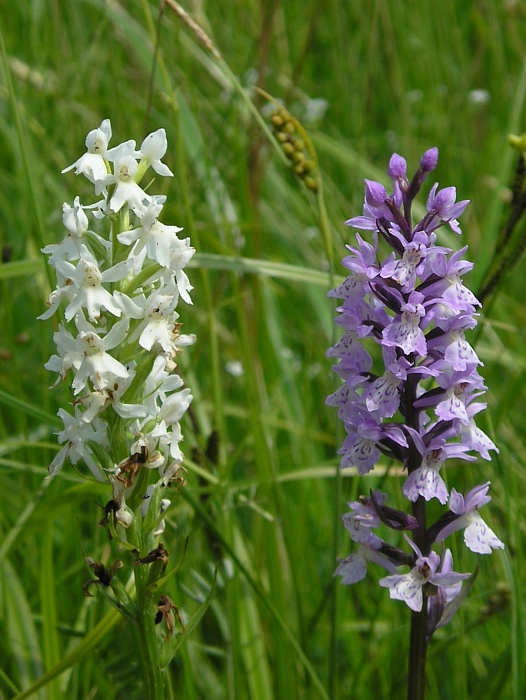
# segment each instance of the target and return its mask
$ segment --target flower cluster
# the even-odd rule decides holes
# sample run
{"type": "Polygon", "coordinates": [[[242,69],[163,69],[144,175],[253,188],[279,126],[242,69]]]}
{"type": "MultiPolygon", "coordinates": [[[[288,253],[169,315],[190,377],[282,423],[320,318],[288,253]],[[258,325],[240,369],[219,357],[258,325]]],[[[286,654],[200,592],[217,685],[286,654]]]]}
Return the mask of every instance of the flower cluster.
{"type": "Polygon", "coordinates": [[[60,243],[46,246],[43,250],[56,273],[57,286],[48,299],[49,309],[38,318],[49,319],[62,305],[63,319],[54,335],[56,351],[45,367],[57,374],[57,382],[69,376],[74,401],[72,413],[60,408],[59,415],[64,425],[58,439],[63,445],[50,466],[51,476],[60,471],[67,457],[74,465],[82,461],[97,479],[107,475],[113,486],[113,503],[117,520],[127,526],[132,516],[126,509],[125,496],[131,489],[141,468],[157,468],[164,483],[176,479],[182,464],[180,420],[193,398],[176,370],[176,356],[182,348],[194,342],[195,336],[181,334],[177,307],[180,299],[191,305],[189,293],[192,289],[184,268],[195,252],[188,238],[179,238],[180,228],[163,224],[159,219],[166,197],[147,193],[139,184],[149,168],[160,176],[172,176],[170,169],[161,161],[167,150],[166,131],[160,129],[146,137],[137,151],[135,141],[127,141],[110,149],[111,125],[107,118],[86,137],[87,152],[62,172],[74,170],[92,183],[98,202],[83,206],[77,196],[72,205],[63,204],[63,221],[67,233],[60,243]]]}
{"type": "Polygon", "coordinates": [[[456,235],[461,233],[458,220],[469,201],[456,201],[456,188],[433,186],[427,199],[425,216],[413,227],[411,212],[412,203],[427,175],[436,167],[439,152],[435,147],[424,154],[413,180],[407,179],[405,159],[394,153],[387,170],[394,187],[390,197],[380,183],[366,180],[363,215],[348,220],[347,225],[369,233],[369,241],[356,234],[357,244],[342,261],[350,276],[328,295],[342,300],[336,323],[344,329],[344,335],[326,355],[340,359],[334,369],[345,382],[326,402],[337,409],[347,434],[340,451],[342,468],[355,467],[360,475],[368,474],[382,454],[402,464],[408,475],[401,491],[413,505],[413,516],[385,507],[386,496],[378,492],[349,504],[351,511],[344,516],[344,523],[359,548],[336,568],[344,583],[353,583],[365,577],[367,560],[381,564],[390,574],[379,582],[390,589],[390,597],[405,601],[411,609],[419,611],[423,605],[423,587],[432,594],[429,610],[438,605],[442,608],[430,614],[435,628],[447,616],[446,609],[457,595],[467,574],[454,574],[449,549],[440,556],[431,550],[433,543],[443,541],[451,532],[465,527],[465,543],[472,551],[484,553],[505,546],[481,519],[478,509],[490,500],[487,483],[473,489],[464,497],[453,488],[450,495],[440,471],[448,458],[475,461],[475,453],[488,460],[495,445],[475,423],[476,415],[486,407],[480,399],[486,389],[477,368],[482,364],[464,334],[476,325],[478,301],[462,282],[462,277],[473,265],[463,259],[466,247],[456,252],[437,244],[437,230],[446,224],[456,235]],[[371,531],[383,522],[391,528],[413,530],[412,554],[388,545],[371,531]],[[433,499],[449,506],[449,511],[428,528],[416,505],[433,499]],[[382,359],[381,368],[376,368],[370,351],[377,345],[382,359]],[[379,240],[386,242],[390,252],[380,260],[379,240]],[[409,574],[397,574],[399,565],[410,566],[409,574]]]}

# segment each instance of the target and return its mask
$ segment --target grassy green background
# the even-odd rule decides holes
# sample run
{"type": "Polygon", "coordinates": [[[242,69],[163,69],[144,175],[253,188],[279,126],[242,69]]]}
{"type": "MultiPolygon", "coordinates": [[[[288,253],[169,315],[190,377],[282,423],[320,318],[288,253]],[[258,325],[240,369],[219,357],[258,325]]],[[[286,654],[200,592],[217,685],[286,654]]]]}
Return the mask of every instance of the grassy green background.
{"type": "MultiPolygon", "coordinates": [[[[351,546],[339,520],[347,500],[380,485],[399,505],[401,481],[393,469],[371,478],[335,477],[341,428],[323,399],[339,385],[324,352],[334,339],[333,305],[325,296],[331,285],[331,255],[338,262],[353,234],[342,222],[361,211],[364,177],[383,179],[391,152],[403,153],[413,171],[423,151],[436,144],[441,152],[435,179],[473,201],[463,218],[463,240],[445,235],[447,245],[470,244],[469,256],[478,266],[467,281],[477,290],[494,254],[515,161],[506,136],[526,129],[526,5],[520,0],[402,0],[187,0],[184,7],[212,41],[214,50],[168,4],[159,23],[158,3],[146,0],[28,0],[0,4],[0,25],[5,47],[0,75],[0,236],[12,259],[0,267],[0,698],[13,698],[49,671],[50,682],[30,698],[143,698],[135,644],[100,596],[85,600],[81,587],[90,576],[83,556],[111,559],[118,556],[97,524],[108,492],[68,467],[49,485],[42,480],[56,449],[57,409],[72,399],[66,385],[49,390],[52,378],[42,367],[52,352],[52,323],[37,322],[52,284],[40,247],[62,238],[61,202],[91,196],[87,182],[59,172],[83,152],[85,134],[109,116],[116,143],[165,127],[170,147],[166,160],[176,177],[155,183],[155,191],[168,194],[164,222],[183,226],[199,253],[191,273],[194,307],[183,309],[184,331],[197,333],[198,343],[183,354],[181,368],[194,395],[193,412],[184,425],[189,481],[168,522],[165,544],[175,563],[190,542],[170,595],[188,616],[210,592],[216,562],[222,561],[213,603],[169,670],[169,696],[187,699],[394,699],[404,697],[409,610],[377,586],[378,570],[354,588],[343,587],[332,577],[336,556],[347,556],[351,546]],[[324,199],[316,199],[291,172],[270,138],[267,101],[252,89],[258,85],[284,104],[306,129],[318,154],[324,199]],[[220,435],[217,461],[203,457],[212,430],[220,435]]],[[[480,570],[474,589],[453,622],[433,638],[428,661],[428,699],[522,698],[526,695],[524,607],[525,344],[524,266],[521,262],[489,303],[476,343],[488,389],[488,409],[480,421],[501,449],[491,463],[451,465],[447,482],[464,490],[491,479],[493,499],[484,516],[508,547],[486,558],[464,550],[460,534],[452,544],[458,571],[480,570]]]]}

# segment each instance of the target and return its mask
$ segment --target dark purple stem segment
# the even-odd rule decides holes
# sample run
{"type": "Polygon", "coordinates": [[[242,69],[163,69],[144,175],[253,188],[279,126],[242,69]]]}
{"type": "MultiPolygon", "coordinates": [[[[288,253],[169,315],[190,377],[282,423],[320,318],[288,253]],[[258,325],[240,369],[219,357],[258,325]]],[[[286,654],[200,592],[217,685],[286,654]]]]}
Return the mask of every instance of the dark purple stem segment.
{"type": "Polygon", "coordinates": [[[426,635],[427,617],[427,599],[425,596],[421,612],[411,611],[411,621],[408,676],[407,696],[407,700],[424,700],[425,696],[425,672],[427,645],[426,635]]]}
{"type": "MultiPolygon", "coordinates": [[[[408,677],[407,696],[408,700],[424,700],[425,692],[425,671],[427,647],[428,641],[426,632],[427,628],[428,600],[424,593],[422,610],[418,612],[411,611],[411,622],[408,667],[408,677]]],[[[419,521],[419,526],[412,534],[415,542],[425,556],[425,549],[430,547],[426,542],[426,501],[420,496],[417,501],[412,504],[412,514],[419,521]]]]}
{"type": "MultiPolygon", "coordinates": [[[[424,595],[422,610],[418,612],[411,611],[411,622],[408,667],[408,675],[407,696],[408,700],[424,700],[426,683],[425,682],[425,669],[428,638],[426,633],[427,627],[428,603],[427,597],[424,595]]],[[[416,501],[411,504],[412,514],[420,525],[412,532],[413,540],[425,557],[428,553],[429,545],[426,540],[427,519],[426,514],[426,500],[420,496],[416,501]]],[[[416,399],[416,383],[407,381],[406,388],[407,424],[414,428],[418,428],[418,411],[413,407],[416,399]]],[[[414,453],[409,456],[408,472],[410,473],[419,466],[420,459],[414,453]]]]}

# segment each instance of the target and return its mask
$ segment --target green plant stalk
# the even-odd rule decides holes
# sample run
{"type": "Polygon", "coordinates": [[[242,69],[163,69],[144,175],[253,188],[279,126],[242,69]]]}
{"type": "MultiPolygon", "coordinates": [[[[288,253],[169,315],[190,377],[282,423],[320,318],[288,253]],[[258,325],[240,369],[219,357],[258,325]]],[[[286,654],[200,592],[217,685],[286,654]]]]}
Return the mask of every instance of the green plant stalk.
{"type": "MultiPolygon", "coordinates": [[[[499,253],[499,224],[505,204],[499,190],[497,189],[494,203],[489,210],[485,227],[485,231],[480,240],[480,248],[478,252],[478,258],[486,263],[473,270],[472,277],[473,288],[478,297],[482,287],[486,286],[495,263],[494,259],[499,253]]],[[[520,73],[513,91],[513,99],[510,109],[508,122],[502,129],[501,133],[515,134],[521,131],[521,122],[526,96],[526,58],[522,64],[520,73]]],[[[499,172],[497,176],[499,182],[504,183],[508,181],[512,175],[513,163],[513,151],[509,149],[504,151],[499,172]]]]}
{"type": "Polygon", "coordinates": [[[282,162],[286,164],[287,160],[279,145],[273,137],[271,131],[262,115],[254,103],[251,97],[244,88],[209,36],[203,30],[175,0],[163,0],[166,4],[177,16],[194,34],[199,42],[214,59],[221,70],[234,89],[240,96],[248,110],[267,137],[268,141],[275,150],[282,162]]]}
{"type": "MultiPolygon", "coordinates": [[[[134,569],[134,574],[136,593],[136,600],[138,615],[139,646],[145,686],[145,700],[165,700],[164,689],[164,675],[158,663],[157,638],[155,632],[155,621],[153,601],[153,592],[148,586],[149,565],[136,565],[134,569]]],[[[142,556],[152,549],[152,537],[140,531],[137,538],[140,545],[140,552],[142,556]]]]}
{"type": "MultiPolygon", "coordinates": [[[[164,5],[160,6],[157,25],[154,20],[151,7],[146,0],[142,0],[143,11],[151,39],[156,48],[155,60],[163,77],[166,91],[169,96],[169,103],[172,108],[176,124],[177,146],[177,172],[183,207],[186,217],[186,223],[185,228],[194,243],[197,250],[201,249],[199,229],[195,226],[186,170],[186,157],[184,145],[182,139],[182,131],[179,125],[180,110],[177,96],[165,61],[162,53],[159,49],[159,35],[164,5]]],[[[199,262],[192,267],[199,267],[201,272],[201,287],[203,292],[209,330],[209,335],[211,362],[212,393],[214,408],[214,415],[215,425],[223,437],[219,451],[223,452],[223,446],[227,441],[227,429],[224,414],[224,399],[221,384],[221,374],[219,354],[219,345],[216,312],[209,274],[206,271],[207,265],[199,262]]],[[[150,91],[153,90],[154,73],[152,70],[150,91]]],[[[199,257],[203,254],[195,253],[199,257]]]]}
{"type": "Polygon", "coordinates": [[[112,609],[103,618],[79,644],[69,653],[61,659],[59,663],[47,672],[32,685],[14,697],[13,700],[25,700],[32,697],[54,679],[76,664],[100,644],[100,643],[120,621],[121,617],[117,611],[112,609]]]}
{"type": "MultiPolygon", "coordinates": [[[[12,79],[4,38],[0,27],[0,52],[14,123],[18,141],[25,179],[35,220],[35,235],[39,249],[45,245],[45,227],[42,209],[39,203],[44,201],[44,197],[40,196],[38,179],[35,175],[34,170],[31,166],[31,145],[23,126],[19,106],[12,79]]],[[[50,290],[54,287],[50,267],[41,258],[50,290]]]]}
{"type": "MultiPolygon", "coordinates": [[[[314,155],[318,173],[318,183],[317,200],[320,226],[328,267],[328,274],[331,290],[336,286],[336,280],[333,243],[323,190],[323,179],[316,151],[310,137],[306,134],[311,152],[314,155]]],[[[330,697],[337,697],[337,683],[338,675],[336,669],[338,655],[337,651],[338,643],[339,598],[335,590],[331,597],[330,610],[331,625],[330,640],[330,648],[331,652],[328,656],[328,681],[330,697]]],[[[332,542],[332,559],[336,561],[341,535],[341,518],[338,507],[334,511],[332,542]]],[[[336,466],[334,473],[334,502],[340,504],[342,499],[343,479],[340,467],[336,466]]],[[[332,342],[336,342],[336,325],[333,323],[332,336],[332,342]]],[[[339,421],[337,430],[341,432],[341,426],[339,421]]]]}
{"type": "MultiPolygon", "coordinates": [[[[43,619],[44,623],[43,627],[44,649],[46,665],[47,669],[53,668],[60,659],[60,653],[57,629],[57,617],[54,582],[55,571],[53,565],[53,536],[51,522],[46,527],[41,534],[42,547],[41,562],[41,594],[43,619]]],[[[58,700],[61,696],[59,680],[55,678],[48,684],[48,700],[58,700]]]]}
{"type": "Polygon", "coordinates": [[[311,661],[302,648],[286,620],[282,617],[275,604],[274,600],[267,592],[261,583],[249,570],[241,560],[233,545],[225,537],[197,500],[183,490],[181,495],[192,507],[206,525],[212,530],[222,546],[235,563],[237,568],[263,603],[289,643],[298,661],[305,670],[310,682],[322,700],[329,700],[329,696],[315,670],[311,661]]]}

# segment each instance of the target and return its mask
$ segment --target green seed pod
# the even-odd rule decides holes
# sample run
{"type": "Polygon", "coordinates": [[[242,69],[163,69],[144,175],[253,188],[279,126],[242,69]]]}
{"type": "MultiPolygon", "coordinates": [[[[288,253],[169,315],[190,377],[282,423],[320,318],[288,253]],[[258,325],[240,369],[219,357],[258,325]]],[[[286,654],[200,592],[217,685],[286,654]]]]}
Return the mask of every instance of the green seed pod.
{"type": "Polygon", "coordinates": [[[294,145],[296,150],[299,151],[303,152],[305,149],[305,143],[303,139],[299,138],[295,140],[294,145]]]}
{"type": "Polygon", "coordinates": [[[282,145],[282,149],[285,154],[289,157],[295,152],[294,147],[290,142],[287,142],[282,145]]]}
{"type": "Polygon", "coordinates": [[[302,164],[305,159],[305,157],[302,153],[295,150],[292,155],[292,159],[294,163],[298,164],[302,164]]]}
{"type": "Polygon", "coordinates": [[[285,133],[292,134],[295,130],[295,126],[293,122],[291,121],[286,121],[283,126],[283,130],[285,133]]]}
{"type": "Polygon", "coordinates": [[[308,176],[304,178],[304,182],[307,188],[313,192],[316,193],[318,190],[318,185],[317,180],[310,176],[308,176]]]}
{"type": "Polygon", "coordinates": [[[277,113],[274,113],[271,117],[271,122],[274,126],[274,127],[278,128],[282,126],[284,122],[282,117],[277,113]]]}

